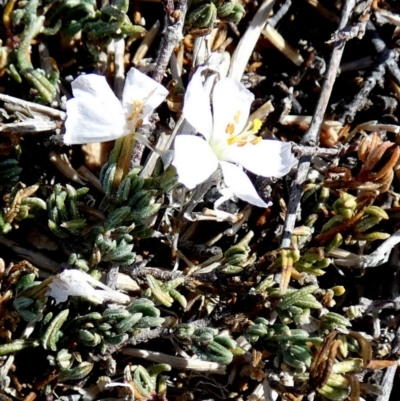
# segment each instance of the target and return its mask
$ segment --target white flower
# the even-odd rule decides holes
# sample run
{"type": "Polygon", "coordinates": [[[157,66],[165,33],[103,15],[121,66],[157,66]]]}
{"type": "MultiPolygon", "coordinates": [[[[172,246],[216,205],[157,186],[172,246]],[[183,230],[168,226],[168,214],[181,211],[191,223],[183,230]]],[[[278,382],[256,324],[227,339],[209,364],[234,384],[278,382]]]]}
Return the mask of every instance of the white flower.
{"type": "Polygon", "coordinates": [[[215,85],[212,96],[213,106],[213,113],[211,113],[209,97],[203,87],[201,73],[201,68],[193,76],[185,95],[183,114],[187,120],[205,139],[192,135],[178,135],[175,140],[175,156],[172,164],[176,167],[180,182],[190,189],[203,182],[220,166],[222,171],[225,184],[236,196],[256,206],[269,207],[259,196],[249,178],[237,164],[258,175],[266,177],[281,177],[289,172],[295,161],[290,144],[272,140],[264,140],[254,135],[259,130],[261,123],[258,119],[248,123],[250,107],[254,97],[242,84],[231,78],[223,78],[215,85]]]}
{"type": "Polygon", "coordinates": [[[107,300],[117,303],[126,304],[130,302],[130,298],[126,295],[114,290],[85,273],[75,269],[67,270],[54,277],[51,283],[48,284],[48,290],[46,294],[55,298],[56,304],[67,301],[69,296],[81,296],[93,302],[100,304],[107,300]],[[103,289],[95,289],[95,287],[99,287],[103,289]]]}
{"type": "Polygon", "coordinates": [[[67,119],[65,124],[66,130],[64,137],[64,144],[79,144],[110,141],[120,138],[134,132],[141,124],[146,123],[153,110],[167,97],[168,91],[161,85],[135,68],[131,68],[127,75],[121,103],[110,88],[104,76],[93,74],[82,75],[72,82],[73,98],[67,101],[67,119]]]}

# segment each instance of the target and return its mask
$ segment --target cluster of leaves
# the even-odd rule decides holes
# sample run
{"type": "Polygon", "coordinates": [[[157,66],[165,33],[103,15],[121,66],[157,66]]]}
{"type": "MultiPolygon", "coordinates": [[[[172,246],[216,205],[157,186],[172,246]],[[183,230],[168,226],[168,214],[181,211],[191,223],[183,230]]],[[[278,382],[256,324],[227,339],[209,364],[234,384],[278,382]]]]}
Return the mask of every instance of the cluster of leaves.
{"type": "Polygon", "coordinates": [[[135,223],[137,227],[135,232],[137,236],[144,237],[151,235],[151,231],[147,230],[143,222],[148,218],[157,213],[162,204],[156,203],[156,195],[167,192],[176,182],[176,178],[175,173],[171,174],[171,170],[154,179],[144,179],[139,176],[142,167],[134,168],[126,175],[118,187],[117,191],[114,191],[115,185],[115,176],[117,169],[117,163],[106,163],[103,168],[100,175],[100,180],[111,202],[110,208],[112,211],[122,207],[128,207],[130,212],[129,220],[135,223]]]}
{"type": "Polygon", "coordinates": [[[238,23],[242,19],[245,14],[245,9],[240,3],[232,1],[216,0],[195,0],[190,2],[185,22],[185,24],[188,28],[205,29],[214,27],[217,20],[228,22],[238,23]]]}
{"type": "Polygon", "coordinates": [[[47,208],[49,216],[48,225],[53,234],[60,238],[66,238],[70,236],[80,236],[86,226],[86,221],[79,212],[79,200],[90,190],[85,187],[75,190],[72,186],[67,184],[65,191],[60,184],[54,186],[53,191],[47,200],[47,208]]]}
{"type": "Polygon", "coordinates": [[[59,73],[53,70],[47,74],[40,68],[34,68],[31,59],[29,49],[34,38],[41,33],[46,33],[44,25],[45,21],[45,17],[39,11],[40,4],[39,0],[29,0],[20,8],[13,9],[15,2],[9,2],[4,17],[6,21],[6,27],[10,32],[10,36],[16,31],[20,31],[15,40],[18,45],[15,49],[11,50],[7,48],[3,48],[3,52],[7,55],[5,65],[10,76],[17,82],[21,84],[24,78],[30,85],[37,101],[46,103],[50,103],[56,97],[57,91],[57,81],[59,77],[59,73]]]}
{"type": "Polygon", "coordinates": [[[74,1],[58,2],[52,2],[46,19],[49,26],[53,26],[53,33],[60,29],[63,34],[69,36],[73,36],[81,31],[85,39],[84,43],[89,51],[93,56],[97,56],[100,50],[110,43],[111,39],[118,39],[130,36],[140,37],[145,31],[143,27],[137,25],[133,25],[126,14],[129,6],[129,2],[125,0],[118,0],[114,6],[106,5],[97,10],[96,2],[89,0],[83,0],[78,2],[74,1]]]}
{"type": "MultiPolygon", "coordinates": [[[[117,345],[125,341],[129,338],[129,334],[137,333],[142,329],[159,326],[165,321],[160,316],[160,312],[149,299],[141,298],[134,301],[128,307],[109,308],[101,313],[97,312],[92,312],[82,316],[77,317],[69,321],[67,326],[63,331],[63,337],[69,341],[74,338],[78,338],[86,347],[99,347],[101,353],[105,353],[108,345],[117,345]]],[[[57,347],[55,343],[51,343],[43,345],[55,351],[57,347]]],[[[43,325],[49,327],[45,322],[46,318],[50,321],[50,315],[46,315],[43,325]]],[[[67,315],[69,310],[65,309],[62,313],[67,315]]]]}
{"type": "Polygon", "coordinates": [[[139,394],[144,399],[149,399],[157,397],[159,399],[166,399],[167,384],[165,378],[159,373],[170,371],[171,367],[166,364],[157,364],[147,370],[141,365],[132,366],[128,365],[124,371],[124,377],[125,381],[133,385],[135,394],[139,394]]]}
{"type": "Polygon", "coordinates": [[[115,7],[107,4],[98,11],[96,2],[91,0],[69,1],[54,1],[50,2],[38,0],[29,0],[16,7],[16,2],[9,2],[4,15],[5,24],[11,36],[15,36],[14,43],[18,44],[13,50],[3,46],[1,50],[5,57],[4,67],[12,78],[18,83],[22,83],[24,78],[29,84],[36,101],[44,103],[51,103],[57,97],[59,73],[57,68],[50,68],[46,71],[34,67],[31,60],[29,49],[31,43],[39,34],[54,35],[59,32],[67,36],[72,36],[82,31],[85,46],[93,57],[97,58],[101,49],[104,49],[111,40],[132,36],[140,37],[145,31],[143,27],[137,25],[133,25],[126,14],[130,3],[123,0],[116,3],[115,7]]]}
{"type": "MultiPolygon", "coordinates": [[[[83,359],[88,352],[95,349],[101,354],[106,354],[110,348],[125,342],[130,337],[139,335],[143,331],[162,326],[165,321],[160,315],[160,311],[150,299],[144,297],[135,299],[126,307],[112,305],[103,310],[102,306],[91,305],[84,299],[70,301],[70,308],[58,310],[53,307],[46,295],[47,285],[52,281],[52,277],[42,282],[36,280],[36,272],[21,275],[13,288],[13,307],[25,321],[39,323],[31,338],[13,340],[0,346],[0,356],[17,352],[24,349],[40,347],[48,353],[49,366],[54,366],[64,380],[79,380],[89,375],[94,367],[94,363],[83,359]],[[88,305],[93,310],[89,313],[77,314],[78,310],[85,310],[88,305]]],[[[230,363],[235,355],[244,353],[230,337],[218,335],[219,330],[208,328],[196,328],[188,324],[179,324],[173,331],[175,338],[187,346],[191,346],[192,351],[204,359],[225,364],[230,363]]],[[[171,369],[169,365],[160,364],[146,370],[143,366],[128,366],[125,370],[124,377],[144,398],[155,394],[162,395],[166,392],[165,380],[158,374],[171,369]]],[[[162,285],[156,284],[153,277],[148,277],[149,287],[152,291],[146,294],[158,299],[160,292],[168,288],[163,298],[171,293],[171,289],[176,288],[181,281],[162,285]]]]}
{"type": "MultiPolygon", "coordinates": [[[[32,322],[41,322],[38,339],[22,342],[18,340],[0,346],[0,354],[4,355],[19,349],[40,345],[46,350],[55,351],[59,350],[60,346],[69,348],[73,342],[77,340],[86,347],[98,347],[101,353],[106,353],[108,345],[116,345],[128,339],[129,335],[138,334],[141,330],[161,326],[164,321],[160,316],[160,311],[151,300],[144,298],[135,299],[127,307],[118,307],[112,306],[102,311],[94,311],[69,319],[70,309],[64,309],[55,315],[53,311],[45,312],[52,308],[46,295],[47,287],[52,278],[42,281],[36,281],[36,273],[29,273],[21,276],[16,284],[14,289],[13,306],[25,321],[32,322]]],[[[66,361],[64,353],[62,349],[62,361],[66,361]]]]}
{"type": "MultiPolygon", "coordinates": [[[[355,375],[367,367],[372,357],[372,348],[364,336],[357,332],[349,331],[351,322],[341,314],[324,309],[335,305],[334,296],[343,294],[346,289],[337,287],[325,291],[317,285],[304,285],[308,282],[317,282],[317,277],[324,275],[332,262],[332,251],[342,246],[362,245],[389,238],[390,234],[383,232],[381,223],[389,219],[387,212],[378,204],[381,200],[373,189],[378,188],[385,191],[390,187],[382,177],[388,177],[391,183],[393,176],[393,163],[398,160],[398,150],[389,142],[382,142],[374,135],[360,143],[363,149],[369,146],[367,155],[359,151],[359,160],[365,163],[354,180],[348,170],[337,167],[328,170],[326,180],[311,180],[306,184],[302,197],[302,226],[296,227],[293,233],[291,249],[283,249],[271,265],[272,269],[281,269],[282,275],[280,289],[275,288],[274,281],[267,277],[255,288],[258,293],[266,292],[272,308],[279,318],[281,323],[273,323],[261,317],[257,317],[246,331],[247,339],[273,356],[272,364],[288,373],[303,395],[314,390],[325,399],[340,400],[350,397],[359,397],[359,391],[355,375]],[[302,285],[298,290],[290,287],[293,277],[302,285]],[[378,162],[381,157],[387,162],[383,167],[378,162]],[[352,193],[353,189],[361,187],[365,191],[352,193]],[[374,171],[375,166],[381,170],[374,171]]],[[[278,391],[285,394],[291,391],[284,387],[278,391]]]]}
{"type": "MultiPolygon", "coordinates": [[[[149,288],[143,292],[142,297],[134,300],[126,307],[110,307],[101,312],[94,311],[68,320],[70,309],[64,309],[55,316],[52,311],[43,315],[46,308],[47,300],[45,293],[49,280],[42,282],[35,280],[35,274],[31,273],[22,276],[16,284],[14,297],[13,306],[23,319],[28,322],[41,321],[39,340],[23,342],[18,341],[14,343],[15,347],[33,347],[41,345],[45,350],[58,351],[62,347],[54,361],[63,369],[71,369],[73,359],[71,355],[67,359],[68,345],[77,340],[86,347],[97,347],[102,354],[106,353],[109,346],[119,345],[127,340],[131,336],[138,335],[141,330],[159,327],[164,323],[165,319],[160,316],[160,310],[155,306],[154,302],[145,296],[153,298],[157,303],[167,307],[172,307],[172,296],[176,297],[180,304],[185,307],[188,302],[175,288],[184,281],[178,279],[162,284],[151,276],[147,277],[149,288]]],[[[174,329],[174,336],[181,341],[190,346],[192,350],[202,358],[225,364],[230,363],[235,355],[244,353],[230,337],[218,335],[219,330],[207,327],[197,329],[189,324],[181,323],[174,329]]],[[[6,354],[12,352],[14,342],[0,347],[0,354],[6,354]]]]}
{"type": "MultiPolygon", "coordinates": [[[[341,234],[340,243],[343,241],[348,245],[354,244],[358,241],[370,241],[387,239],[390,235],[379,231],[369,231],[382,221],[389,218],[387,214],[381,207],[373,205],[376,196],[372,193],[365,193],[357,197],[347,192],[340,192],[339,196],[329,207],[330,190],[319,183],[309,183],[303,195],[303,201],[307,209],[311,212],[306,219],[305,224],[309,227],[313,226],[318,218],[318,212],[320,211],[326,214],[334,214],[321,228],[318,238],[322,244],[332,240],[337,234],[341,234]],[[343,237],[343,233],[348,234],[343,237]]],[[[336,247],[340,245],[335,243],[336,247]]]]}
{"type": "Polygon", "coordinates": [[[152,276],[148,274],[146,277],[148,285],[148,288],[142,292],[142,296],[150,299],[154,301],[156,305],[162,305],[166,307],[171,307],[174,301],[177,301],[185,309],[187,305],[187,300],[176,288],[180,286],[184,283],[184,278],[180,277],[163,283],[152,276]]]}
{"type": "Polygon", "coordinates": [[[209,360],[223,364],[228,364],[232,362],[234,355],[241,355],[245,352],[239,347],[238,348],[236,341],[229,337],[228,336],[218,335],[219,331],[210,327],[198,328],[196,329],[192,324],[182,323],[175,328],[175,337],[190,344],[193,351],[203,360],[209,360]]]}
{"type": "Polygon", "coordinates": [[[88,193],[88,188],[84,187],[77,190],[67,184],[65,191],[60,185],[56,185],[47,201],[49,217],[48,225],[53,234],[60,238],[71,238],[85,237],[85,249],[91,249],[90,253],[72,253],[69,258],[68,263],[86,272],[101,262],[108,262],[119,265],[128,265],[133,263],[135,259],[132,242],[134,238],[145,238],[151,236],[152,230],[148,227],[147,220],[156,214],[162,205],[157,201],[157,197],[171,189],[176,184],[176,177],[172,169],[168,170],[154,178],[144,179],[139,176],[141,168],[134,168],[127,174],[116,192],[114,192],[114,178],[117,166],[113,164],[106,164],[101,173],[101,180],[107,196],[107,204],[106,216],[102,215],[105,220],[100,224],[95,224],[89,229],[85,218],[80,211],[83,205],[82,198],[88,193]]]}
{"type": "MultiPolygon", "coordinates": [[[[342,399],[348,396],[352,390],[352,383],[349,379],[349,374],[359,373],[368,364],[370,356],[366,360],[359,357],[367,342],[360,334],[348,331],[348,327],[352,325],[346,318],[338,314],[331,312],[324,314],[319,321],[313,337],[310,332],[300,328],[290,328],[289,324],[295,321],[297,315],[293,315],[289,318],[281,311],[292,312],[293,306],[297,305],[295,312],[299,309],[308,310],[310,303],[314,303],[313,307],[318,309],[318,302],[310,293],[316,290],[315,286],[309,286],[298,290],[292,290],[283,295],[276,306],[281,322],[272,324],[267,320],[260,317],[255,319],[253,323],[246,331],[246,338],[257,347],[261,347],[270,354],[274,356],[272,363],[277,368],[281,368],[290,373],[298,388],[305,393],[310,389],[315,389],[326,398],[332,401],[342,399]],[[339,340],[335,343],[331,342],[327,345],[327,340],[337,336],[339,340]],[[329,358],[329,364],[317,366],[321,363],[322,357],[326,363],[329,358]]],[[[371,355],[370,347],[367,352],[371,355]]]]}
{"type": "Polygon", "coordinates": [[[26,188],[25,185],[19,183],[14,186],[9,194],[5,195],[3,199],[6,201],[4,208],[0,212],[0,234],[6,234],[12,230],[13,226],[18,228],[18,222],[27,219],[32,219],[39,215],[46,210],[46,202],[42,199],[38,197],[32,197],[31,195],[35,194],[39,187],[39,185],[34,185],[26,188]]]}

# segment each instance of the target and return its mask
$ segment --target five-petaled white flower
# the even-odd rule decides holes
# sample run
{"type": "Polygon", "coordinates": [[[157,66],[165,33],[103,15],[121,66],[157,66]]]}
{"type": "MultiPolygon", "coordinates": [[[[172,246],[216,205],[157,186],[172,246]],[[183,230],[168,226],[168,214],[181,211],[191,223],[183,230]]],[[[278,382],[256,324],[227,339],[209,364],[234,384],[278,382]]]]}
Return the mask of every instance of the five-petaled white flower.
{"type": "Polygon", "coordinates": [[[226,186],[239,198],[257,206],[264,207],[269,207],[259,196],[249,178],[237,164],[258,175],[266,177],[281,177],[288,173],[294,164],[295,159],[292,153],[290,144],[272,140],[264,140],[260,137],[255,136],[259,129],[261,124],[260,120],[248,121],[251,104],[255,96],[240,83],[231,78],[223,78],[215,85],[212,96],[213,113],[211,113],[209,97],[202,84],[201,68],[193,76],[185,94],[183,114],[187,120],[205,139],[192,135],[178,135],[175,140],[175,155],[172,164],[176,167],[180,182],[190,189],[203,182],[220,166],[226,186]]]}
{"type": "Polygon", "coordinates": [[[104,76],[93,74],[81,75],[71,83],[74,97],[67,101],[67,119],[65,124],[66,130],[64,137],[64,144],[79,144],[110,141],[123,137],[134,132],[141,124],[146,123],[153,110],[168,96],[168,91],[161,85],[135,68],[131,68],[127,75],[121,103],[110,88],[104,76]]]}

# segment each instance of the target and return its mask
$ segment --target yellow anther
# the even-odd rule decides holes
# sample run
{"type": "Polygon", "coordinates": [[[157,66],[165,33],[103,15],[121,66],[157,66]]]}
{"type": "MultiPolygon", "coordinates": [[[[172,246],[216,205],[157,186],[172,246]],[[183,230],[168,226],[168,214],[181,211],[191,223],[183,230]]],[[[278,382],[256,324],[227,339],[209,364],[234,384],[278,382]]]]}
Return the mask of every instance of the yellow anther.
{"type": "MultiPolygon", "coordinates": [[[[226,133],[231,134],[227,140],[228,145],[236,144],[238,146],[243,146],[249,143],[256,144],[263,140],[261,137],[256,137],[254,136],[260,129],[262,125],[262,121],[258,119],[253,120],[248,122],[246,127],[240,134],[234,135],[234,127],[235,127],[233,123],[228,124],[226,128],[226,133]]],[[[235,120],[238,115],[239,111],[235,116],[235,120]]]]}
{"type": "Polygon", "coordinates": [[[258,144],[259,143],[263,140],[262,137],[258,137],[254,139],[250,142],[250,143],[254,145],[258,144]]]}
{"type": "Polygon", "coordinates": [[[238,124],[239,123],[239,119],[241,114],[241,111],[238,111],[234,116],[234,120],[235,124],[238,124]]]}
{"type": "Polygon", "coordinates": [[[226,127],[225,132],[231,135],[235,132],[234,131],[235,127],[233,123],[229,123],[226,127]]]}
{"type": "Polygon", "coordinates": [[[251,131],[253,134],[258,133],[261,128],[262,124],[262,121],[260,119],[256,118],[252,121],[252,125],[253,124],[251,131]]]}

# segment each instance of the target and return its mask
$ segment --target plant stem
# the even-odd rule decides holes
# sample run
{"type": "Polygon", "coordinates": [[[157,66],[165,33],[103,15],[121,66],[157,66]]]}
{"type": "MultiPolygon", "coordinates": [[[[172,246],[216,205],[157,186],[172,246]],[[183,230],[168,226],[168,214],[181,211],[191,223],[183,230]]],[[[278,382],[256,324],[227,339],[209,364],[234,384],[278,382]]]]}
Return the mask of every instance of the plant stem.
{"type": "MultiPolygon", "coordinates": [[[[333,48],[326,75],[321,92],[309,129],[301,140],[301,144],[307,146],[316,146],[318,142],[320,130],[336,76],[338,71],[345,44],[345,40],[342,39],[335,42],[333,48]]],[[[305,155],[300,158],[297,173],[293,184],[291,188],[287,214],[284,227],[281,244],[281,248],[289,248],[291,244],[291,238],[293,230],[295,226],[297,212],[300,202],[302,190],[307,177],[311,162],[311,155],[305,155]]],[[[338,30],[343,30],[347,25],[355,5],[355,0],[347,0],[344,4],[338,30]]]]}

